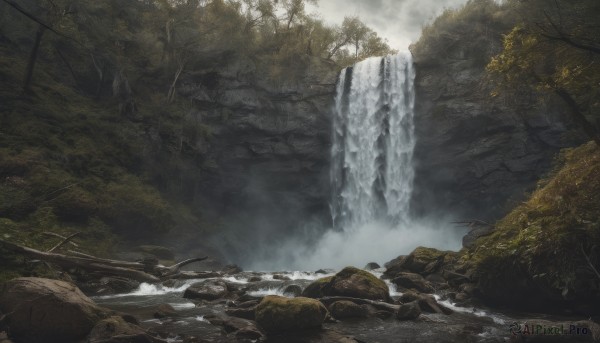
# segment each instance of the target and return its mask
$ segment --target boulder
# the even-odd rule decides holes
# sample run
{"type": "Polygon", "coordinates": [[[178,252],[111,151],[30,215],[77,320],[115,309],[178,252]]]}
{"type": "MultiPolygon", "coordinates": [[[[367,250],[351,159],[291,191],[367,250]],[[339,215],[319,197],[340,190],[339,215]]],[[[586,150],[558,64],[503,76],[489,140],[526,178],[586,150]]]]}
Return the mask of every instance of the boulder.
{"type": "Polygon", "coordinates": [[[251,320],[255,320],[255,312],[256,306],[252,306],[254,307],[240,308],[229,308],[225,310],[225,313],[229,316],[246,319],[251,320]]]}
{"type": "Polygon", "coordinates": [[[278,280],[287,281],[292,280],[289,277],[281,274],[274,274],[273,277],[274,280],[278,280]]]}
{"type": "Polygon", "coordinates": [[[158,305],[153,314],[154,318],[159,318],[157,319],[168,317],[172,317],[176,315],[177,314],[176,310],[170,305],[168,304],[160,304],[162,305],[158,305]]]}
{"type": "Polygon", "coordinates": [[[397,276],[391,281],[398,286],[404,289],[413,289],[425,293],[430,293],[434,292],[434,289],[429,281],[425,280],[420,274],[402,272],[395,275],[397,276]]]}
{"type": "Polygon", "coordinates": [[[0,292],[0,308],[6,315],[6,323],[10,328],[11,334],[20,341],[36,343],[65,342],[70,342],[82,339],[88,334],[98,321],[107,317],[108,311],[98,306],[75,286],[69,283],[62,281],[30,277],[24,277],[11,280],[4,284],[0,292]]]}
{"type": "Polygon", "coordinates": [[[224,274],[229,275],[231,275],[243,272],[243,269],[240,267],[234,264],[231,264],[227,265],[221,270],[224,274]]]}
{"type": "Polygon", "coordinates": [[[118,343],[122,343],[125,336],[128,342],[151,343],[162,342],[162,340],[158,340],[150,335],[142,328],[126,321],[121,317],[117,316],[113,316],[100,321],[94,326],[89,335],[89,342],[118,343]]]}
{"type": "Polygon", "coordinates": [[[319,328],[322,324],[327,316],[328,312],[324,305],[317,300],[303,297],[292,298],[288,298],[277,296],[266,296],[256,308],[256,322],[265,330],[269,332],[286,331],[292,331],[313,328],[319,328]]]}
{"type": "Polygon", "coordinates": [[[453,313],[453,310],[442,305],[438,303],[436,299],[432,295],[426,294],[422,294],[412,291],[407,291],[399,298],[400,302],[405,303],[410,303],[415,302],[419,305],[420,309],[424,312],[445,314],[447,315],[453,313]]]}
{"type": "Polygon", "coordinates": [[[215,280],[209,280],[192,284],[191,286],[186,289],[183,295],[184,298],[193,299],[210,300],[214,300],[225,297],[228,293],[228,288],[226,282],[217,279],[215,280]]]}
{"type": "Polygon", "coordinates": [[[327,291],[326,289],[329,285],[334,276],[330,276],[315,280],[304,289],[301,295],[304,297],[315,298],[320,298],[326,296],[327,291]]]}
{"type": "Polygon", "coordinates": [[[399,272],[410,272],[422,274],[434,273],[442,263],[449,252],[445,251],[441,251],[433,248],[418,247],[407,256],[400,256],[393,260],[385,264],[387,269],[384,273],[385,276],[389,278],[394,278],[399,272]]]}
{"type": "Polygon", "coordinates": [[[386,301],[390,299],[388,286],[381,280],[369,272],[353,267],[346,267],[335,275],[331,280],[329,286],[325,288],[327,295],[334,296],[345,296],[364,299],[377,300],[381,300],[386,301]]]}
{"type": "Polygon", "coordinates": [[[367,263],[367,265],[363,268],[366,270],[372,270],[380,268],[380,265],[374,262],[369,262],[371,263],[367,263]]]}
{"type": "Polygon", "coordinates": [[[352,318],[363,318],[368,317],[369,311],[367,305],[360,305],[350,301],[341,300],[343,301],[337,301],[333,303],[329,306],[329,310],[332,316],[337,319],[352,318]]]}
{"type": "Polygon", "coordinates": [[[286,286],[283,291],[284,294],[291,294],[295,297],[300,296],[302,292],[302,287],[298,285],[294,284],[292,284],[287,286],[286,286]]]}
{"type": "Polygon", "coordinates": [[[412,302],[400,305],[400,307],[397,312],[396,314],[396,318],[400,320],[410,320],[415,319],[419,317],[421,313],[421,310],[418,303],[415,301],[412,302]]]}

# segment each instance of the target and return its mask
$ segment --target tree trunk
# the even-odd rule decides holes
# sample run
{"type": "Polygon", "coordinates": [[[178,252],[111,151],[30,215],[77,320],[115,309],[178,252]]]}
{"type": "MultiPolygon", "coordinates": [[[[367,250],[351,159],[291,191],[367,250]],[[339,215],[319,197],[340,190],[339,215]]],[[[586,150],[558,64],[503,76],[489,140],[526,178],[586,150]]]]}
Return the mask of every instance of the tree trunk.
{"type": "Polygon", "coordinates": [[[26,69],[24,82],[23,83],[23,92],[29,92],[34,69],[38,54],[39,48],[43,35],[45,31],[45,26],[39,25],[37,30],[35,39],[34,44],[31,51],[26,69]]]}

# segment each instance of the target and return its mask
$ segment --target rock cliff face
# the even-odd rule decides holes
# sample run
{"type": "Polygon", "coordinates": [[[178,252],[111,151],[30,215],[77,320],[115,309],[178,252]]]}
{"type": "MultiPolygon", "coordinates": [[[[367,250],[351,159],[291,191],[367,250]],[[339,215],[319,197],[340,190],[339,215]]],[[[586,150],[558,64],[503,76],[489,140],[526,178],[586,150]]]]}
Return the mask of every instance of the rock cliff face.
{"type": "Polygon", "coordinates": [[[235,240],[250,238],[254,241],[277,237],[277,233],[289,235],[291,230],[310,219],[329,221],[329,169],[331,128],[330,113],[334,96],[337,71],[336,65],[317,59],[307,61],[308,70],[299,77],[284,78],[285,82],[268,79],[265,73],[257,71],[250,60],[234,60],[216,71],[200,71],[185,78],[181,93],[192,100],[196,118],[211,128],[211,135],[206,154],[213,165],[198,190],[209,206],[219,213],[219,217],[226,218],[224,225],[235,229],[235,240]]]}
{"type": "Polygon", "coordinates": [[[566,128],[560,105],[551,98],[544,103],[537,102],[533,95],[524,93],[520,98],[491,97],[493,86],[486,78],[485,67],[491,56],[499,52],[502,43],[501,35],[508,27],[492,19],[479,19],[467,23],[438,29],[437,36],[426,36],[411,47],[417,72],[415,84],[417,94],[415,123],[417,140],[414,157],[416,177],[412,208],[417,215],[442,211],[450,213],[462,219],[475,219],[493,220],[506,213],[514,203],[522,198],[550,168],[554,157],[561,148],[575,143],[564,139],[566,128]]]}

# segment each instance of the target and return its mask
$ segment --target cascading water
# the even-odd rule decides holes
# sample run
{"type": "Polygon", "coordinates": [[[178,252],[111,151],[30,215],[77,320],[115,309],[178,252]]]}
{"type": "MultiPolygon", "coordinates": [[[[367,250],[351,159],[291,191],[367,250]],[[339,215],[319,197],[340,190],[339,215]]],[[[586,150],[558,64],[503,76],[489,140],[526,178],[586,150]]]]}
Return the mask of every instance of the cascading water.
{"type": "Polygon", "coordinates": [[[415,144],[413,114],[415,100],[414,81],[415,75],[410,52],[401,55],[367,59],[342,71],[338,80],[333,120],[333,138],[331,169],[331,182],[332,190],[331,211],[334,229],[318,230],[307,230],[304,235],[293,237],[279,244],[274,255],[279,257],[256,264],[262,269],[285,268],[294,268],[307,270],[323,268],[341,268],[348,265],[360,266],[371,261],[383,263],[401,254],[407,254],[420,245],[446,250],[459,250],[464,232],[448,225],[452,220],[433,213],[427,218],[411,219],[409,213],[414,174],[412,159],[415,144]]]}
{"type": "Polygon", "coordinates": [[[412,163],[414,140],[413,112],[415,97],[413,82],[415,74],[410,53],[382,58],[370,58],[342,71],[338,80],[333,127],[333,139],[331,177],[333,194],[331,207],[334,227],[338,229],[350,229],[373,222],[385,223],[394,226],[408,223],[408,212],[414,174],[412,163]]]}

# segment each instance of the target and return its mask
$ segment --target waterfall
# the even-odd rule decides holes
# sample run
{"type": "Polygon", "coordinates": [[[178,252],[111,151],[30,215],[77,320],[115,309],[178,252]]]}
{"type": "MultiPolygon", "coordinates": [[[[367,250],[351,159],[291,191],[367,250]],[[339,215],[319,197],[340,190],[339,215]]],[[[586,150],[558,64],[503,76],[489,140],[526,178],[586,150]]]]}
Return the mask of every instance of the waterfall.
{"type": "Polygon", "coordinates": [[[413,149],[415,144],[414,135],[413,113],[415,97],[414,86],[415,75],[410,52],[394,56],[370,58],[345,69],[341,72],[337,86],[333,126],[332,164],[331,169],[332,195],[331,210],[334,227],[341,230],[358,226],[372,222],[382,222],[393,226],[408,223],[408,214],[414,174],[412,162],[413,149]]]}
{"type": "Polygon", "coordinates": [[[415,219],[409,217],[409,207],[413,186],[414,171],[412,160],[415,143],[413,113],[415,100],[414,81],[415,74],[410,53],[400,55],[368,59],[342,71],[339,78],[334,106],[330,178],[332,189],[331,212],[334,225],[333,229],[327,228],[321,234],[307,229],[303,236],[290,238],[277,247],[279,257],[269,262],[268,267],[298,268],[302,270],[327,267],[336,268],[352,265],[359,267],[370,261],[383,263],[402,254],[408,254],[418,246],[426,246],[446,250],[458,250],[461,246],[461,239],[465,232],[457,229],[450,224],[451,220],[436,213],[424,218],[415,219]],[[288,265],[282,261],[292,261],[288,265]]]}

